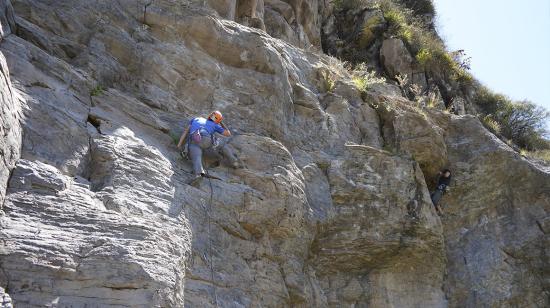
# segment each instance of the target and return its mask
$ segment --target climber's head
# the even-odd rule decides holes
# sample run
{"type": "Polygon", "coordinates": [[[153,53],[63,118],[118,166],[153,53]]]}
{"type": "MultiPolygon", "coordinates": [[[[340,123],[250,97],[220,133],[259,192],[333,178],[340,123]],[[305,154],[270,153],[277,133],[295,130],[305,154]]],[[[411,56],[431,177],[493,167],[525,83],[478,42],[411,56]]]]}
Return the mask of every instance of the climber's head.
{"type": "Polygon", "coordinates": [[[223,118],[223,117],[220,111],[213,111],[209,116],[208,118],[217,124],[221,123],[223,118]]]}
{"type": "Polygon", "coordinates": [[[447,178],[451,176],[451,171],[448,169],[444,169],[442,172],[443,176],[447,178]]]}

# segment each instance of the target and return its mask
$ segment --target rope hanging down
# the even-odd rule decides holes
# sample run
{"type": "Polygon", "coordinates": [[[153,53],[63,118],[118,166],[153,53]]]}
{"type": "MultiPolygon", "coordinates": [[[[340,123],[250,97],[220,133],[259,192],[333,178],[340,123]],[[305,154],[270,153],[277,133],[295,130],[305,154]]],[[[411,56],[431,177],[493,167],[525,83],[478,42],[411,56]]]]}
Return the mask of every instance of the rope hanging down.
{"type": "Polygon", "coordinates": [[[213,255],[212,245],[211,230],[211,218],[210,214],[212,206],[213,200],[213,190],[212,179],[209,174],[207,168],[205,168],[206,174],[209,182],[210,190],[210,197],[208,207],[205,207],[206,214],[208,223],[207,231],[209,250],[209,254],[210,258],[209,262],[211,275],[211,281],[213,289],[215,304],[215,308],[219,307],[217,294],[216,287],[214,280],[214,276],[213,255]]]}

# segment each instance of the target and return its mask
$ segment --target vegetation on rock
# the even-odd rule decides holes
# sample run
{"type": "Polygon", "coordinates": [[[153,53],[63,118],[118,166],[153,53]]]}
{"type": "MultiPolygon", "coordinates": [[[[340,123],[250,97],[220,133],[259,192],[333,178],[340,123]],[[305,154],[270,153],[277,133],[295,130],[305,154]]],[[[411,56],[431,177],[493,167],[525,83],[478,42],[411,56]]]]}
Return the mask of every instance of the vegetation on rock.
{"type": "MultiPolygon", "coordinates": [[[[360,9],[378,9],[382,11],[384,19],[388,25],[387,35],[399,38],[404,42],[416,62],[442,91],[447,106],[451,108],[456,97],[463,96],[474,106],[470,113],[474,113],[490,131],[505,141],[509,140],[520,148],[530,151],[544,150],[548,149],[548,132],[546,122],[550,116],[547,110],[528,101],[514,101],[501,94],[494,93],[478,82],[469,71],[470,67],[470,60],[463,50],[449,52],[444,43],[434,29],[432,20],[435,14],[435,10],[432,1],[382,0],[369,1],[365,0],[339,0],[334,3],[338,10],[349,11],[360,9]],[[450,93],[446,93],[448,86],[452,89],[450,93]],[[466,93],[474,93],[472,98],[466,93]]],[[[411,99],[418,100],[423,94],[408,76],[387,76],[397,81],[411,99]]],[[[375,34],[372,30],[379,20],[372,17],[363,27],[359,45],[364,46],[368,42],[373,42],[375,34]]],[[[365,91],[370,83],[369,80],[375,80],[375,75],[366,71],[361,74],[354,74],[354,82],[360,90],[365,91]]],[[[425,97],[434,96],[432,92],[426,93],[425,97]]],[[[366,68],[365,64],[357,66],[366,68]]],[[[432,101],[429,105],[434,106],[432,101]]]]}

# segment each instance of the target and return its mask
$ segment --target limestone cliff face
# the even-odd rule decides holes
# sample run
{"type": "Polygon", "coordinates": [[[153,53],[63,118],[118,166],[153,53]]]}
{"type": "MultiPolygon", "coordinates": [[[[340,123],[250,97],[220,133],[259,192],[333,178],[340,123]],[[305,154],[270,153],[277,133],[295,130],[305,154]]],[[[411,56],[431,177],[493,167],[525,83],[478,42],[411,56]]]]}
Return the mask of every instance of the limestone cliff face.
{"type": "MultiPolygon", "coordinates": [[[[2,0],[0,5],[1,43],[0,192],[0,288],[9,293],[16,307],[483,307],[540,307],[549,305],[550,172],[528,162],[484,129],[476,118],[416,108],[391,84],[376,85],[361,95],[339,62],[320,53],[322,28],[331,19],[330,5],[314,0],[290,1],[201,1],[139,0],[97,1],[2,0]],[[208,161],[209,172],[222,179],[190,186],[190,163],[179,156],[173,141],[190,118],[214,109],[221,110],[236,135],[229,142],[244,168],[232,169],[215,161],[208,161]],[[456,181],[444,201],[448,216],[437,217],[427,192],[439,167],[452,167],[456,181]]],[[[10,305],[9,297],[0,291],[4,307],[10,305]]]]}

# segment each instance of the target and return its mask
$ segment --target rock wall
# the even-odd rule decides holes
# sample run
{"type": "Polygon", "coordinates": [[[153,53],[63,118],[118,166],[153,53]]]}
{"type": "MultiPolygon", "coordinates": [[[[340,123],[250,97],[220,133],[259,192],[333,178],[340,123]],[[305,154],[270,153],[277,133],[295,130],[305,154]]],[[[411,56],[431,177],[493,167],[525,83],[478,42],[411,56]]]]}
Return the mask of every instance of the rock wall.
{"type": "MultiPolygon", "coordinates": [[[[0,147],[0,155],[2,159],[0,161],[0,211],[2,210],[5,194],[5,189],[11,173],[20,154],[21,140],[21,129],[19,121],[20,117],[20,102],[22,98],[17,91],[11,84],[9,70],[4,54],[0,53],[0,147]]],[[[10,2],[0,2],[0,44],[6,37],[10,36],[15,29],[13,10],[10,2]]]]}
{"type": "Polygon", "coordinates": [[[447,198],[448,216],[443,220],[448,262],[447,267],[448,276],[445,287],[450,306],[465,305],[471,307],[495,306],[506,307],[541,307],[549,305],[549,269],[550,259],[549,240],[550,182],[548,168],[537,167],[532,165],[502,142],[484,129],[477,119],[471,117],[455,118],[449,124],[447,146],[450,160],[456,175],[453,191],[447,198]]]}
{"type": "Polygon", "coordinates": [[[3,100],[1,106],[22,112],[2,113],[2,124],[16,132],[21,122],[22,136],[6,140],[23,148],[10,161],[15,166],[8,184],[0,181],[0,191],[6,195],[0,222],[0,286],[6,289],[17,307],[127,307],[411,307],[544,306],[548,301],[548,241],[549,173],[525,160],[497,141],[473,118],[417,108],[390,85],[373,87],[361,95],[340,62],[306,46],[320,46],[321,19],[329,15],[319,1],[194,2],[165,0],[145,1],[84,1],[13,0],[12,34],[4,35],[0,47],[10,71],[11,88],[25,99],[3,100]],[[191,164],[180,157],[173,143],[190,117],[205,114],[213,109],[221,110],[235,136],[228,141],[243,168],[234,169],[215,159],[206,160],[209,172],[220,179],[189,186],[191,164]],[[428,194],[436,171],[446,165],[455,169],[456,187],[444,200],[450,215],[440,219],[435,213],[428,194]],[[516,184],[518,178],[525,179],[523,187],[516,184]],[[513,194],[506,187],[518,188],[513,194]]]}

